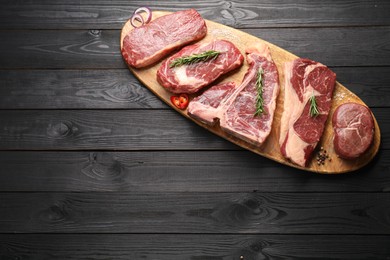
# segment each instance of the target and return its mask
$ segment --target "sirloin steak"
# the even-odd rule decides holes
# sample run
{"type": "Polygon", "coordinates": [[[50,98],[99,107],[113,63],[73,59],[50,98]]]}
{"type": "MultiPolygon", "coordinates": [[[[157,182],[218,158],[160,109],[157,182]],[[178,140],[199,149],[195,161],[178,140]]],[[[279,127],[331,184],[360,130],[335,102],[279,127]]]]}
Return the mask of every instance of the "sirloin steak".
{"type": "Polygon", "coordinates": [[[194,93],[213,82],[220,76],[242,65],[244,58],[243,56],[234,44],[225,40],[213,40],[215,41],[204,43],[200,43],[184,47],[184,48],[164,61],[157,72],[157,81],[167,90],[174,93],[194,93]],[[200,54],[211,50],[219,52],[219,56],[208,60],[176,67],[171,67],[170,64],[176,59],[189,56],[196,54],[200,54]]]}
{"type": "Polygon", "coordinates": [[[141,68],[158,62],[172,51],[190,43],[203,38],[207,34],[207,29],[205,21],[196,10],[192,9],[177,12],[157,18],[149,23],[131,30],[123,39],[123,46],[121,50],[122,55],[127,64],[136,68],[141,68]]]}
{"type": "Polygon", "coordinates": [[[284,110],[281,119],[280,137],[279,141],[282,155],[302,167],[306,166],[311,156],[314,149],[321,138],[331,105],[333,92],[337,75],[324,65],[320,63],[307,59],[298,58],[291,62],[285,63],[285,85],[284,110]],[[314,94],[319,112],[317,116],[310,116],[310,97],[314,94]]]}
{"type": "Polygon", "coordinates": [[[276,99],[279,92],[279,78],[277,68],[271,57],[268,47],[262,44],[259,44],[254,47],[247,49],[247,59],[249,67],[241,84],[238,86],[231,82],[226,83],[214,86],[207,90],[201,95],[191,101],[188,108],[188,112],[190,116],[201,121],[210,124],[214,124],[218,119],[220,125],[223,130],[243,140],[256,145],[261,145],[270,133],[276,106],[276,99]],[[256,108],[256,99],[258,92],[256,86],[258,75],[260,68],[263,72],[263,87],[264,113],[255,116],[256,108]]]}
{"type": "Polygon", "coordinates": [[[374,132],[374,121],[370,110],[365,106],[351,102],[340,105],[335,111],[332,118],[332,122],[335,136],[333,140],[335,152],[341,157],[347,159],[353,159],[358,157],[368,150],[373,140],[374,132]]]}

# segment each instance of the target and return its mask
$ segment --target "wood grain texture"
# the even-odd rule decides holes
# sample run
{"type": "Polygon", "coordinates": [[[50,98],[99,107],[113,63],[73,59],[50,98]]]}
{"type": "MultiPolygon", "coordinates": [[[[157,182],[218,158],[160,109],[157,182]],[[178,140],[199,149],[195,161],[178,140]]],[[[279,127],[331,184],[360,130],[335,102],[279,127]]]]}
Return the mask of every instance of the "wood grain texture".
{"type": "Polygon", "coordinates": [[[389,215],[390,167],[390,57],[389,48],[390,2],[386,0],[367,1],[355,0],[298,0],[293,3],[283,0],[214,1],[164,0],[159,1],[123,0],[3,0],[0,11],[0,259],[23,259],[52,260],[62,259],[229,260],[289,259],[390,259],[390,219],[389,215]],[[297,55],[317,60],[332,67],[339,80],[372,108],[382,130],[382,148],[371,164],[352,174],[328,176],[308,173],[282,165],[242,149],[213,135],[172,111],[131,74],[120,57],[119,46],[120,29],[135,9],[146,4],[157,10],[176,11],[194,6],[207,19],[237,28],[278,45],[297,55]],[[149,126],[161,123],[159,128],[149,126]]]}
{"type": "Polygon", "coordinates": [[[390,67],[333,67],[332,70],[337,74],[337,78],[339,82],[345,86],[351,91],[358,96],[370,107],[387,107],[390,103],[390,67]]]}
{"type": "MultiPolygon", "coordinates": [[[[108,70],[0,70],[0,109],[150,109],[168,109],[168,106],[153,94],[126,69],[112,69],[108,70]]],[[[388,67],[333,67],[332,69],[337,75],[338,81],[347,86],[349,90],[356,94],[370,107],[390,107],[390,72],[388,67]]]]}
{"type": "Polygon", "coordinates": [[[289,28],[284,30],[280,29],[274,29],[270,35],[267,31],[270,29],[242,29],[244,32],[272,43],[300,57],[308,58],[322,63],[328,66],[387,66],[388,62],[383,59],[382,55],[388,55],[387,47],[390,39],[390,31],[388,26],[382,27],[351,27],[302,29],[304,28],[289,28]],[[379,36],[381,40],[377,39],[379,36]]]}
{"type": "Polygon", "coordinates": [[[6,1],[9,3],[3,5],[0,11],[0,29],[81,29],[99,28],[104,29],[120,29],[123,24],[136,9],[141,6],[148,6],[154,10],[176,11],[195,7],[205,18],[237,28],[270,27],[336,26],[383,25],[390,25],[390,19],[388,15],[390,8],[389,1],[383,0],[373,2],[367,1],[342,1],[320,0],[312,1],[306,0],[294,1],[294,3],[287,3],[281,0],[275,1],[269,0],[260,2],[255,0],[239,1],[209,1],[205,0],[197,1],[174,1],[170,0],[148,1],[128,1],[124,0],[104,1],[47,1],[40,0],[20,4],[14,1],[6,1]]]}
{"type": "Polygon", "coordinates": [[[290,234],[389,234],[390,230],[390,193],[346,193],[342,194],[332,193],[195,193],[188,192],[180,193],[157,192],[114,193],[98,192],[100,193],[32,193],[28,194],[20,193],[3,193],[0,199],[0,233],[144,233],[209,233],[228,234],[232,233],[249,234],[267,234],[271,233],[290,234]]]}
{"type": "Polygon", "coordinates": [[[81,234],[59,235],[30,235],[26,234],[20,235],[0,235],[0,256],[4,259],[35,259],[39,260],[46,259],[54,260],[61,259],[115,259],[119,260],[138,259],[153,260],[157,259],[162,260],[239,260],[242,255],[245,260],[276,259],[387,259],[390,254],[389,244],[390,236],[377,236],[345,235],[341,236],[325,235],[209,235],[199,234],[192,235],[118,234],[85,235],[81,234]]]}
{"type": "MultiPolygon", "coordinates": [[[[216,136],[183,117],[175,111],[170,110],[0,110],[0,150],[113,150],[237,150],[242,149],[235,145],[216,136]]],[[[390,125],[389,108],[373,108],[372,110],[379,123],[382,132],[381,149],[390,149],[390,125]]]]}
{"type": "Polygon", "coordinates": [[[234,145],[210,133],[178,115],[175,111],[169,110],[80,110],[76,111],[68,110],[2,110],[0,114],[0,150],[57,150],[92,149],[99,150],[103,149],[120,150],[181,150],[193,148],[198,149],[240,149],[234,145]]]}
{"type": "Polygon", "coordinates": [[[352,174],[330,176],[307,174],[299,170],[290,168],[254,154],[248,151],[159,151],[105,152],[92,151],[80,152],[9,152],[0,152],[0,192],[7,192],[131,192],[211,192],[297,192],[390,192],[390,150],[381,150],[373,162],[366,167],[352,174]]]}
{"type": "MultiPolygon", "coordinates": [[[[104,69],[127,68],[121,57],[119,45],[120,30],[104,30],[92,29],[90,30],[10,30],[0,31],[0,49],[8,51],[0,52],[0,69],[104,69]]],[[[388,27],[348,27],[326,28],[281,28],[247,29],[243,31],[272,43],[301,57],[306,57],[323,63],[329,66],[390,66],[390,52],[386,49],[389,43],[390,31],[388,27]]]]}
{"type": "Polygon", "coordinates": [[[17,108],[26,109],[106,109],[127,109],[168,108],[165,104],[140,83],[127,69],[112,70],[16,70],[10,71],[6,70],[0,71],[0,105],[0,109],[13,109],[17,108]]]}
{"type": "MultiPolygon", "coordinates": [[[[260,146],[251,144],[224,131],[218,125],[212,126],[203,123],[190,117],[186,110],[177,109],[170,100],[172,93],[165,89],[157,81],[155,77],[158,69],[162,66],[162,62],[142,69],[136,69],[130,66],[128,67],[136,77],[150,90],[156,95],[185,117],[217,135],[255,153],[266,157],[282,164],[308,171],[327,174],[344,173],[357,170],[361,168],[371,161],[375,156],[379,149],[381,138],[380,129],[373,114],[374,128],[374,135],[371,147],[361,156],[353,160],[347,160],[337,157],[332,159],[332,163],[328,163],[324,165],[317,164],[314,158],[304,166],[299,166],[287,159],[281,154],[279,145],[281,118],[283,113],[284,93],[284,83],[285,79],[284,72],[284,63],[294,61],[298,57],[293,54],[270,43],[238,30],[207,20],[206,19],[207,31],[207,35],[198,43],[206,43],[217,39],[230,40],[242,53],[246,53],[247,48],[259,45],[265,45],[269,48],[272,58],[276,65],[278,70],[280,87],[280,93],[276,101],[276,108],[271,131],[265,142],[260,146]]],[[[338,106],[347,102],[352,102],[367,106],[364,102],[340,83],[336,82],[332,101],[332,105],[329,112],[330,117],[338,106]]],[[[334,152],[333,144],[334,134],[333,127],[329,119],[326,124],[322,135],[317,145],[328,151],[334,152]]],[[[248,66],[245,62],[242,67],[228,74],[228,76],[223,77],[222,82],[235,81],[239,85],[248,70],[248,66]]],[[[124,26],[121,33],[121,48],[123,48],[123,42],[125,38],[133,28],[129,20],[124,26]]],[[[168,12],[153,12],[154,19],[169,14],[168,12]]],[[[192,97],[196,97],[199,93],[195,93],[192,97]]],[[[260,50],[265,47],[259,47],[260,50]]],[[[217,83],[221,82],[219,79],[217,83]]]]}

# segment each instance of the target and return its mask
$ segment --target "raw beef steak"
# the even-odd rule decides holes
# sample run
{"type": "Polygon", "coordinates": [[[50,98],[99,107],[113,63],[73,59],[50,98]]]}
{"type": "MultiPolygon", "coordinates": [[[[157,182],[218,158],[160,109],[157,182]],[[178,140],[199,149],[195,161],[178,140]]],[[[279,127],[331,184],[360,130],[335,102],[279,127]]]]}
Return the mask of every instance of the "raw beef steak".
{"type": "Polygon", "coordinates": [[[184,47],[182,50],[165,60],[157,72],[157,79],[160,84],[169,91],[175,93],[194,93],[213,82],[220,76],[242,65],[244,58],[238,49],[231,42],[224,40],[213,40],[215,41],[204,43],[200,43],[184,47]],[[220,52],[217,57],[209,59],[208,60],[176,67],[171,67],[171,63],[178,58],[190,56],[196,54],[200,54],[211,50],[220,52]]]}
{"type": "Polygon", "coordinates": [[[132,30],[124,37],[123,44],[121,51],[123,57],[128,64],[136,68],[146,67],[159,61],[172,51],[192,42],[203,38],[207,32],[207,28],[204,20],[197,11],[193,9],[180,11],[157,18],[149,23],[132,30]]]}
{"type": "Polygon", "coordinates": [[[241,139],[256,145],[261,145],[270,133],[276,106],[276,99],[279,92],[279,80],[277,68],[271,57],[268,46],[259,44],[255,47],[247,50],[247,60],[249,64],[249,68],[245,75],[241,84],[235,87],[233,83],[228,83],[215,86],[206,91],[201,95],[190,102],[188,113],[193,117],[204,122],[209,123],[219,120],[220,125],[223,130],[241,139]],[[264,112],[256,116],[256,98],[258,94],[256,83],[260,68],[263,72],[263,104],[264,112]]]}
{"type": "Polygon", "coordinates": [[[336,74],[324,65],[308,59],[299,58],[293,61],[285,63],[285,78],[284,109],[281,120],[280,138],[279,140],[282,155],[300,166],[306,166],[311,156],[314,149],[321,138],[331,105],[333,92],[335,84],[336,74]],[[314,94],[319,113],[317,116],[310,116],[310,99],[314,94]]]}
{"type": "Polygon", "coordinates": [[[217,116],[221,109],[220,107],[221,103],[229,97],[233,92],[236,88],[236,84],[233,82],[226,82],[228,83],[223,83],[212,87],[207,90],[202,94],[194,98],[190,103],[188,108],[188,112],[190,116],[202,122],[213,126],[216,122],[217,116]]]}
{"type": "Polygon", "coordinates": [[[358,157],[364,153],[370,146],[373,140],[374,132],[374,121],[370,110],[365,106],[355,103],[346,103],[339,106],[335,111],[332,118],[332,122],[334,130],[334,148],[336,152],[340,157],[348,159],[353,159],[358,157]]]}

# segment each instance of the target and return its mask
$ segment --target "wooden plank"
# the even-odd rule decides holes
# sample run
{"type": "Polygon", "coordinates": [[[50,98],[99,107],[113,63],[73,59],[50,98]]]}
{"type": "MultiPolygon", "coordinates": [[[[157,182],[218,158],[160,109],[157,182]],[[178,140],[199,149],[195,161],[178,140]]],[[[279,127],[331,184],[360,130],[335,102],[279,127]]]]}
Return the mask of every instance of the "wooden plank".
{"type": "Polygon", "coordinates": [[[207,132],[188,120],[182,118],[179,114],[172,110],[151,110],[147,111],[141,110],[93,110],[79,111],[63,110],[11,111],[2,110],[0,114],[0,149],[25,149],[32,150],[41,149],[45,150],[56,149],[66,150],[73,149],[96,149],[131,150],[183,150],[191,147],[201,149],[239,149],[234,145],[207,132]]]}
{"type": "Polygon", "coordinates": [[[193,193],[189,192],[177,193],[150,193],[112,193],[101,192],[97,193],[2,193],[0,199],[0,233],[148,233],[213,233],[267,234],[271,233],[290,234],[389,234],[390,230],[389,208],[390,198],[390,193],[202,193],[193,193]]]}
{"type": "MultiPolygon", "coordinates": [[[[214,125],[206,124],[191,117],[186,109],[178,109],[170,100],[172,96],[171,92],[161,87],[155,76],[164,61],[159,63],[150,65],[146,68],[138,69],[128,65],[131,72],[150,90],[166,103],[176,110],[183,116],[193,121],[213,133],[243,148],[276,161],[282,164],[308,171],[327,174],[339,174],[354,171],[363,167],[373,159],[379,150],[381,137],[380,130],[374,115],[373,118],[373,124],[374,134],[371,146],[365,153],[365,154],[354,160],[347,160],[337,157],[332,159],[332,164],[326,164],[322,165],[313,160],[310,161],[304,165],[299,165],[285,158],[281,153],[279,147],[280,132],[284,111],[287,107],[285,98],[285,77],[284,64],[287,62],[292,62],[298,57],[293,54],[270,43],[238,30],[221,24],[206,20],[206,24],[208,29],[208,34],[197,43],[203,44],[220,39],[226,39],[231,41],[238,49],[242,53],[246,53],[248,48],[255,48],[261,50],[266,50],[270,54],[278,72],[280,84],[280,90],[275,91],[280,94],[275,96],[277,106],[273,115],[272,130],[264,143],[260,146],[247,141],[242,137],[233,136],[218,125],[214,125]]],[[[357,96],[352,93],[344,86],[336,81],[333,93],[334,97],[329,112],[332,116],[337,107],[348,102],[353,102],[365,106],[367,105],[357,96]]],[[[332,144],[334,137],[334,130],[331,123],[327,123],[324,127],[321,139],[317,145],[327,150],[335,150],[332,144]]],[[[247,75],[249,67],[246,62],[241,67],[230,73],[228,78],[222,79],[222,82],[234,81],[239,85],[243,78],[247,75]]],[[[124,40],[134,28],[129,21],[124,26],[121,33],[121,49],[123,48],[124,40]]],[[[173,13],[161,12],[154,12],[154,19],[173,13]]],[[[190,99],[200,95],[197,93],[190,95],[190,99]]],[[[231,97],[238,97],[238,92],[234,92],[231,97]]],[[[258,135],[255,139],[262,139],[258,135]]],[[[305,157],[302,149],[302,158],[305,157]]],[[[240,133],[243,136],[248,133],[240,133]]],[[[224,118],[219,118],[222,122],[224,118]]],[[[246,122],[251,124],[256,122],[246,122]]]]}
{"type": "MultiPolygon", "coordinates": [[[[102,149],[125,150],[216,150],[224,149],[235,150],[240,148],[218,137],[179,115],[178,113],[172,110],[87,110],[83,111],[67,110],[1,110],[0,115],[0,150],[98,150],[102,149]]],[[[373,108],[372,110],[379,123],[382,135],[381,149],[390,149],[390,120],[388,108],[373,108]]]]}
{"type": "Polygon", "coordinates": [[[337,80],[362,99],[368,106],[373,107],[387,107],[390,103],[390,68],[386,67],[337,67],[331,68],[337,75],[337,80]]]}
{"type": "Polygon", "coordinates": [[[331,28],[303,29],[299,28],[281,29],[274,29],[272,34],[268,33],[268,29],[245,29],[244,31],[250,34],[272,43],[300,57],[308,58],[322,63],[328,66],[376,66],[389,65],[380,57],[385,50],[388,43],[382,40],[376,38],[381,36],[388,39],[390,36],[390,31],[388,27],[348,27],[346,28],[331,28]],[[370,59],[374,57],[379,59],[376,61],[370,59]],[[285,32],[288,35],[282,36],[285,32]],[[361,40],[366,38],[366,42],[361,40]]]}
{"type": "MultiPolygon", "coordinates": [[[[54,69],[68,69],[97,68],[101,69],[126,68],[119,50],[119,30],[18,30],[16,31],[0,31],[0,49],[8,51],[0,52],[0,69],[43,69],[47,68],[54,69]]],[[[245,31],[281,47],[299,56],[313,59],[330,66],[390,66],[390,54],[386,48],[390,34],[388,27],[362,27],[356,28],[342,27],[340,28],[291,28],[269,29],[246,29],[245,31]]]]}
{"type": "MultiPolygon", "coordinates": [[[[219,1],[211,2],[206,0],[196,1],[183,1],[161,0],[157,2],[150,2],[146,4],[154,10],[176,11],[195,7],[205,19],[213,19],[217,22],[238,28],[263,27],[341,26],[372,25],[390,25],[390,19],[388,14],[390,10],[389,2],[385,0],[375,1],[375,3],[368,1],[345,1],[318,0],[314,1],[304,0],[296,1],[292,4],[282,0],[274,1],[270,0],[258,2],[254,0],[246,1],[219,1]]],[[[144,1],[127,1],[123,0],[109,1],[66,1],[66,3],[58,1],[45,1],[41,0],[21,4],[12,0],[3,5],[0,14],[0,29],[55,29],[59,28],[80,29],[98,28],[105,29],[119,29],[138,7],[146,5],[144,1]]]]}
{"type": "Polygon", "coordinates": [[[50,109],[54,108],[59,109],[88,109],[92,108],[107,109],[114,109],[167,108],[165,104],[140,83],[127,69],[118,69],[116,70],[11,70],[13,71],[4,70],[0,71],[0,86],[0,108],[5,109],[13,109],[17,108],[28,109],[50,109]]]}
{"type": "Polygon", "coordinates": [[[390,250],[388,246],[390,242],[390,236],[377,236],[345,235],[341,236],[323,235],[211,235],[198,234],[194,235],[184,235],[124,234],[104,234],[86,235],[82,234],[60,235],[45,235],[39,234],[35,235],[17,235],[8,234],[0,235],[1,255],[4,259],[96,259],[115,259],[176,260],[190,259],[195,260],[223,260],[232,259],[236,260],[273,259],[284,259],[288,258],[301,259],[387,259],[390,255],[390,250]]]}
{"type": "Polygon", "coordinates": [[[390,192],[390,175],[386,174],[390,168],[390,150],[381,150],[373,162],[363,169],[352,174],[335,176],[309,175],[299,170],[287,167],[247,151],[196,151],[100,152],[0,152],[0,191],[6,191],[15,192],[19,191],[48,192],[83,192],[98,191],[115,192],[119,191],[148,192],[248,192],[256,191],[271,192],[390,192]]]}
{"type": "Polygon", "coordinates": [[[123,68],[124,64],[120,55],[119,46],[119,32],[110,30],[105,31],[97,30],[29,30],[25,31],[21,30],[15,31],[4,31],[0,32],[0,38],[5,40],[0,41],[0,48],[8,51],[0,53],[0,68],[4,68],[8,69],[13,68],[48,68],[52,69],[71,68],[123,68]]]}
{"type": "MultiPolygon", "coordinates": [[[[96,108],[103,109],[154,108],[169,108],[153,94],[126,69],[115,69],[113,70],[0,70],[0,109],[81,109],[85,108],[89,109],[96,108]]],[[[390,75],[388,67],[335,67],[331,69],[337,74],[338,81],[360,97],[369,107],[390,107],[390,75]]]]}

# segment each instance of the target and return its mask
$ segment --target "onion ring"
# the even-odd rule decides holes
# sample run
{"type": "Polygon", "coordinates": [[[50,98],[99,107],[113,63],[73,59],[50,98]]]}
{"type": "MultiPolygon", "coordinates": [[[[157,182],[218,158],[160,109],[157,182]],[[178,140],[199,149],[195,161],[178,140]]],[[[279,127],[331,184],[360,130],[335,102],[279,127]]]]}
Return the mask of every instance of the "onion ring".
{"type": "Polygon", "coordinates": [[[135,14],[133,15],[138,14],[142,12],[145,12],[147,16],[146,21],[145,19],[145,24],[149,23],[151,21],[152,17],[152,12],[150,8],[146,7],[141,7],[137,9],[136,9],[134,13],[135,14]]]}
{"type": "Polygon", "coordinates": [[[135,28],[137,28],[144,25],[145,24],[144,20],[142,16],[138,14],[134,14],[131,18],[130,21],[131,25],[135,28]],[[141,23],[141,25],[137,26],[135,22],[136,21],[137,21],[141,23]]]}

